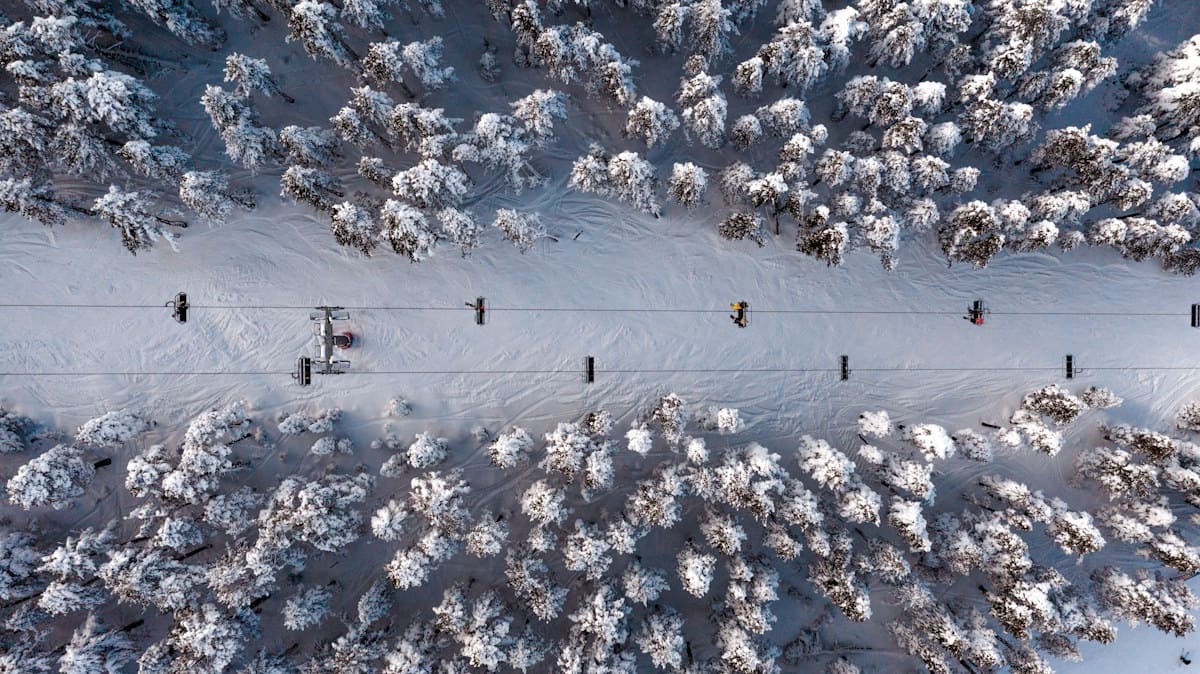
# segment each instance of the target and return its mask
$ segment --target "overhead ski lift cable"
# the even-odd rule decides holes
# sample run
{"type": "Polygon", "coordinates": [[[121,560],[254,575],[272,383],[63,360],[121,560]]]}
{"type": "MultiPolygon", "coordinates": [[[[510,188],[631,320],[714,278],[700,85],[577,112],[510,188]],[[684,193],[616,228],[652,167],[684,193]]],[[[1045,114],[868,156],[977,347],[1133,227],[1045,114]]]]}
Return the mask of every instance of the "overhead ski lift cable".
{"type": "MultiPolygon", "coordinates": [[[[652,307],[648,306],[599,307],[489,306],[487,312],[550,312],[573,313],[667,313],[690,314],[729,313],[727,308],[652,307]]],[[[759,308],[753,310],[757,314],[840,315],[932,315],[961,316],[961,310],[909,310],[899,309],[877,310],[817,309],[783,309],[759,308]]],[[[1186,316],[1189,312],[1103,311],[1017,311],[991,310],[990,315],[1028,316],[1176,317],[1186,316]]],[[[164,304],[98,304],[76,303],[0,303],[0,308],[99,309],[164,309],[164,304]]],[[[339,305],[346,310],[370,311],[464,311],[464,306],[339,305]]],[[[314,305],[273,305],[189,304],[189,309],[218,310],[309,310],[314,305]]]]}
{"type": "MultiPolygon", "coordinates": [[[[0,377],[55,376],[225,376],[237,377],[290,375],[291,371],[148,371],[128,371],[22,372],[0,371],[0,377]]],[[[597,370],[597,374],[702,374],[743,373],[768,374],[838,373],[841,369],[829,367],[808,368],[672,368],[654,369],[606,368],[597,370]]],[[[486,370],[350,370],[342,374],[352,376],[453,375],[494,375],[498,376],[534,374],[579,376],[582,370],[576,369],[490,369],[486,370]]],[[[854,372],[900,373],[913,372],[1060,372],[1061,366],[967,367],[855,367],[854,372]]],[[[1093,366],[1081,367],[1079,371],[1118,371],[1141,372],[1166,371],[1200,371],[1200,366],[1093,366]]]]}
{"type": "MultiPolygon", "coordinates": [[[[300,305],[192,305],[185,294],[181,292],[164,305],[57,303],[0,303],[0,308],[110,308],[159,309],[170,307],[176,320],[183,324],[190,309],[239,310],[281,309],[286,310],[310,309],[300,305]]],[[[297,372],[265,371],[138,371],[116,372],[0,372],[0,377],[45,376],[270,376],[291,374],[293,378],[302,377],[301,385],[309,385],[312,358],[300,357],[297,372]]],[[[703,374],[738,373],[839,373],[843,381],[849,378],[850,371],[847,355],[842,355],[840,368],[678,368],[656,369],[605,369],[606,374],[665,374],[680,373],[703,374]]],[[[487,375],[494,376],[539,374],[543,375],[578,374],[575,369],[465,370],[342,370],[334,368],[320,374],[355,374],[367,376],[440,375],[487,375]]],[[[1023,316],[1179,316],[1172,312],[1120,312],[990,311],[981,300],[976,300],[968,309],[968,319],[977,325],[983,325],[983,314],[1023,316]]],[[[487,307],[486,312],[504,311],[591,312],[726,313],[725,309],[622,307],[487,307]]],[[[854,368],[861,372],[895,373],[908,372],[1033,372],[1058,371],[1058,367],[1013,366],[1005,367],[931,367],[912,366],[854,368]]],[[[818,315],[822,314],[959,315],[958,312],[905,310],[757,309],[759,313],[818,315]]],[[[460,306],[362,306],[317,307],[325,310],[325,318],[340,318],[330,312],[344,314],[348,310],[463,311],[460,306]]],[[[1093,371],[1200,371],[1200,366],[1132,366],[1087,367],[1093,371]]],[[[749,304],[743,301],[729,305],[739,313],[731,316],[741,328],[748,324],[749,304]],[[738,322],[743,310],[747,313],[744,322],[738,322]]],[[[476,323],[485,324],[485,299],[479,296],[475,303],[465,303],[476,315],[476,323]]],[[[590,356],[585,361],[586,382],[593,383],[595,374],[594,358],[590,356]]],[[[1068,354],[1065,359],[1065,372],[1068,379],[1073,378],[1076,371],[1074,357],[1068,354]]],[[[1192,304],[1191,321],[1193,327],[1200,327],[1200,304],[1192,304]]],[[[338,365],[349,365],[349,361],[336,361],[338,365]]],[[[322,362],[335,362],[324,356],[322,362]]]]}

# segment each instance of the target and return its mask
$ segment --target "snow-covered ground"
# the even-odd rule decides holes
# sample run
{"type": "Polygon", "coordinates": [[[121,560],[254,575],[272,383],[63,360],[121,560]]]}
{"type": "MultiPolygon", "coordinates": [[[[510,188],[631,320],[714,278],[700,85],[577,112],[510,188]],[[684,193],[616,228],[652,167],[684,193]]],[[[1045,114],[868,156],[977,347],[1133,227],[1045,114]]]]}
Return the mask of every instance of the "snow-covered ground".
{"type": "MultiPolygon", "coordinates": [[[[0,405],[62,431],[123,406],[140,408],[160,426],[122,452],[75,509],[11,514],[14,521],[75,529],[126,514],[139,503],[120,486],[125,458],[154,442],[177,442],[184,424],[203,411],[240,399],[271,436],[282,412],[341,408],[337,434],[355,440],[356,454],[329,460],[345,470],[361,465],[375,475],[390,453],[369,446],[389,431],[406,440],[422,430],[451,439],[447,468],[462,468],[477,490],[475,506],[511,509],[531,473],[507,476],[492,470],[473,428],[483,424],[492,435],[514,424],[540,435],[600,407],[617,417],[618,438],[664,393],[676,392],[694,406],[738,407],[748,428],[725,444],[759,441],[795,467],[795,445],[803,433],[827,439],[850,453],[860,411],[886,408],[898,422],[934,422],[951,429],[1006,422],[1025,392],[1046,383],[1107,386],[1126,400],[1120,408],[1087,414],[1068,431],[1066,449],[1053,458],[1027,450],[1000,452],[992,465],[956,459],[939,465],[939,511],[959,508],[954,498],[984,474],[1000,473],[1085,508],[1104,501],[1097,487],[1068,485],[1077,454],[1098,442],[1101,420],[1168,430],[1180,403],[1200,398],[1199,330],[1188,327],[1188,308],[1200,299],[1197,280],[1164,274],[1154,262],[1132,263],[1106,248],[996,257],[987,268],[949,267],[927,234],[903,242],[896,271],[885,272],[873,254],[858,251],[834,269],[793,250],[794,229],[757,245],[718,238],[715,210],[670,208],[654,219],[618,203],[567,189],[565,173],[593,139],[612,149],[646,149],[619,134],[624,112],[575,98],[555,145],[534,155],[552,179],[546,186],[513,196],[492,176],[470,198],[485,223],[496,206],[538,212],[552,236],[523,255],[490,230],[473,256],[461,259],[449,245],[419,265],[382,251],[369,259],[333,244],[326,215],[276,199],[278,171],[234,172],[235,182],[255,187],[261,206],[216,227],[193,222],[174,251],[164,244],[131,257],[117,245],[115,233],[94,224],[49,228],[9,216],[0,219],[0,304],[161,305],[183,290],[195,306],[186,325],[173,322],[167,308],[0,307],[0,405]],[[207,306],[319,306],[444,308],[448,310],[351,309],[351,372],[298,388],[288,375],[297,356],[314,352],[312,326],[304,308],[222,309],[207,306]],[[995,313],[979,328],[961,319],[968,303],[983,298],[995,313]],[[730,301],[750,301],[753,323],[740,330],[726,316],[730,301]],[[482,294],[492,308],[486,327],[476,326],[464,303],[482,294]],[[400,395],[411,403],[410,416],[390,416],[387,402],[400,395]],[[597,359],[597,382],[585,384],[581,367],[587,354],[597,359]],[[1065,383],[1062,359],[1072,353],[1079,375],[1065,383]],[[850,356],[851,380],[838,380],[840,355],[850,356]]],[[[445,21],[403,29],[405,39],[441,34],[460,82],[423,100],[459,116],[495,110],[545,84],[540,73],[509,64],[506,38],[482,8],[450,9],[445,21]],[[473,72],[485,38],[501,45],[502,81],[487,84],[473,72]]],[[[323,124],[346,101],[350,78],[329,63],[314,63],[294,45],[282,49],[283,20],[254,31],[233,31],[225,50],[266,57],[298,105],[258,101],[264,124],[323,124]]],[[[205,84],[218,84],[221,54],[171,53],[152,83],[201,162],[217,163],[223,146],[197,102],[205,84]]],[[[1122,630],[1114,647],[1084,646],[1084,663],[1056,663],[1063,672],[1175,671],[1181,652],[1200,649],[1198,637],[1173,638],[1144,627],[1122,630]]],[[[1145,63],[1198,29],[1190,0],[1165,1],[1117,49],[1126,66],[1145,63]]],[[[341,579],[345,605],[364,590],[392,551],[374,540],[361,544],[352,559],[329,557],[310,567],[311,577],[341,579]]],[[[245,483],[271,488],[285,475],[313,474],[327,467],[295,439],[253,455],[245,483]]],[[[1047,117],[1046,126],[1108,122],[1118,104],[1115,84],[1047,117]]],[[[986,169],[975,199],[1013,198],[1029,186],[1027,174],[990,172],[992,157],[968,150],[961,163],[986,169]]],[[[641,90],[671,101],[682,58],[647,57],[639,73],[641,90]]],[[[878,625],[856,626],[842,620],[829,630],[840,644],[880,649],[871,662],[889,672],[888,648],[878,625]]],[[[666,147],[644,152],[660,168],[689,158],[716,172],[728,158],[685,143],[678,133],[666,147]]],[[[442,568],[428,588],[404,597],[409,608],[436,603],[435,587],[452,578],[498,571],[499,565],[456,560],[442,568]]],[[[812,606],[783,599],[779,644],[791,639],[812,606]]],[[[643,27],[608,33],[623,53],[639,56],[651,33],[643,27]]],[[[1072,564],[1048,540],[1031,536],[1035,559],[1049,559],[1072,580],[1072,564]]],[[[815,89],[810,103],[817,121],[828,116],[834,85],[815,89]]],[[[1130,567],[1144,564],[1127,546],[1116,544],[1099,554],[1130,567]]],[[[407,481],[385,480],[366,511],[406,490],[407,481]]],[[[0,463],[5,479],[29,456],[4,456],[0,463]]],[[[752,50],[761,34],[738,37],[734,50],[752,50]]],[[[670,544],[647,542],[648,554],[673,554],[670,544]]],[[[731,118],[751,104],[731,96],[731,118]]],[[[288,646],[274,623],[271,645],[288,646]]],[[[277,614],[283,591],[267,607],[277,614]]]]}
{"type": "MultiPolygon", "coordinates": [[[[1129,400],[1124,409],[1150,425],[1169,418],[1177,404],[1200,391],[1191,371],[1113,371],[1101,368],[1195,366],[1187,311],[1196,298],[1195,283],[1094,250],[1001,259],[985,270],[946,266],[933,252],[910,246],[897,271],[887,274],[867,255],[854,255],[843,268],[827,268],[777,244],[731,248],[685,218],[643,219],[602,201],[567,195],[544,209],[558,242],[545,241],[525,256],[494,242],[466,260],[446,253],[416,266],[385,255],[369,259],[330,249],[324,227],[298,208],[264,209],[221,229],[188,231],[185,254],[163,248],[131,258],[116,250],[97,249],[94,231],[49,230],[24,222],[10,223],[1,281],[13,303],[158,304],[185,290],[195,305],[305,305],[462,307],[456,311],[354,310],[348,326],[360,341],[350,352],[351,375],[316,378],[311,389],[296,388],[287,375],[13,377],[7,383],[8,404],[46,414],[55,426],[71,426],[113,407],[149,403],[155,414],[179,420],[230,398],[245,398],[264,411],[311,399],[341,406],[355,422],[376,423],[386,398],[402,394],[414,402],[414,420],[453,428],[456,419],[529,424],[578,415],[600,402],[633,414],[659,390],[740,407],[770,436],[793,436],[815,417],[836,430],[856,419],[857,407],[886,402],[891,409],[968,424],[1002,415],[993,405],[1035,384],[1062,380],[1063,355],[1074,354],[1081,384],[1110,385],[1129,400]],[[372,371],[561,370],[565,375],[371,375],[372,371]],[[944,315],[832,314],[771,314],[770,309],[948,312],[944,315]],[[752,326],[741,331],[731,324],[724,307],[741,298],[752,303],[752,326]],[[984,298],[995,312],[981,329],[960,318],[974,298],[984,298]],[[819,372],[609,373],[605,370],[765,370],[823,369],[819,372]],[[496,309],[479,328],[465,303],[480,294],[496,309]],[[621,312],[499,311],[505,307],[622,308],[621,312]],[[583,384],[582,358],[597,357],[597,383],[583,384]],[[840,383],[836,371],[839,354],[850,355],[851,380],[840,383]],[[712,309],[708,314],[660,313],[643,309],[712,309]],[[1061,315],[1007,316],[1004,311],[1065,312],[1061,315]],[[973,371],[969,368],[1047,368],[1043,371],[973,371]],[[893,367],[949,371],[870,372],[893,367]],[[1168,316],[1120,316],[1121,312],[1175,314],[1168,316]]],[[[187,324],[175,324],[166,309],[4,308],[5,372],[289,372],[297,356],[314,350],[308,313],[301,309],[223,310],[196,308],[187,324]]]]}

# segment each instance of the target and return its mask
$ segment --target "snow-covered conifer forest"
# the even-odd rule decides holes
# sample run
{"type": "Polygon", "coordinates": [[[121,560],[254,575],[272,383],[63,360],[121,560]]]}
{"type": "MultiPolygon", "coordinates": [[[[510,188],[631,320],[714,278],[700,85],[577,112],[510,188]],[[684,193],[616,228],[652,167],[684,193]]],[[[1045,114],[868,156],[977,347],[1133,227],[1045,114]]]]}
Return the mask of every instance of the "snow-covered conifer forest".
{"type": "Polygon", "coordinates": [[[1195,239],[1200,216],[1190,174],[1200,141],[1200,39],[1189,36],[1155,54],[1144,47],[1164,40],[1141,25],[1156,10],[1195,25],[1195,15],[1183,0],[853,0],[696,0],[443,2],[239,0],[165,3],[33,0],[4,7],[2,143],[4,208],[50,227],[111,225],[131,253],[162,243],[186,247],[185,227],[230,222],[281,198],[309,208],[328,225],[333,241],[369,256],[388,248],[414,262],[506,238],[524,252],[546,233],[521,209],[498,208],[500,195],[522,196],[519,205],[568,189],[617,200],[647,214],[695,218],[731,241],[779,239],[831,266],[862,249],[892,269],[902,241],[934,240],[947,262],[986,266],[995,256],[1105,245],[1136,261],[1154,259],[1173,273],[1192,275],[1200,265],[1195,239]]]}
{"type": "Polygon", "coordinates": [[[1183,405],[1165,429],[1119,422],[1120,397],[1106,388],[1048,385],[1027,392],[1007,417],[961,429],[872,409],[859,414],[854,441],[843,443],[804,433],[777,451],[746,437],[740,410],[692,404],[671,392],[626,425],[601,408],[536,435],[519,425],[497,426],[456,442],[419,432],[412,439],[390,432],[361,448],[344,435],[341,409],[301,409],[262,418],[244,401],[207,410],[181,428],[164,428],[133,408],[107,413],[69,433],[4,410],[0,418],[12,514],[4,526],[0,589],[5,608],[3,666],[20,672],[175,672],[671,671],[704,672],[871,671],[882,655],[905,656],[932,671],[1050,671],[1052,660],[1078,660],[1083,643],[1109,644],[1135,624],[1181,636],[1194,631],[1197,598],[1183,581],[1200,570],[1200,549],[1188,542],[1200,509],[1200,399],[1183,405]],[[1004,459],[1024,453],[1047,466],[1066,448],[1076,455],[1064,484],[1050,494],[1014,476],[1004,459]],[[83,528],[32,525],[58,509],[97,509],[105,498],[123,502],[122,516],[83,528]],[[892,645],[855,642],[856,624],[874,624],[892,645]],[[455,444],[473,448],[467,461],[452,459],[455,444]],[[973,476],[965,488],[954,475],[965,470],[973,476]]]}
{"type": "Polygon", "coordinates": [[[0,52],[0,672],[84,674],[447,674],[465,672],[780,674],[1187,671],[1200,652],[1200,363],[1189,308],[1200,301],[1200,5],[1182,0],[0,0],[0,52]],[[320,304],[348,308],[348,372],[297,386],[288,376],[297,356],[314,351],[309,309],[320,304]],[[186,322],[164,305],[180,291],[191,298],[186,322]],[[988,307],[982,326],[961,317],[976,298],[988,307]],[[482,326],[469,305],[487,296],[482,326]]]}

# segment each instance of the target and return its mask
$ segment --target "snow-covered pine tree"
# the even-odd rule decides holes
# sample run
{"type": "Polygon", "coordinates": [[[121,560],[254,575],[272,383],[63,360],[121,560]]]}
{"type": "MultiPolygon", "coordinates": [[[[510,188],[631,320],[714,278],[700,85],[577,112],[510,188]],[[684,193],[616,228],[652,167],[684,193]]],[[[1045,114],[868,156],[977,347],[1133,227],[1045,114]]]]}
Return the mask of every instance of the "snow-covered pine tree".
{"type": "Polygon", "coordinates": [[[692,542],[688,541],[677,555],[678,569],[677,569],[682,589],[695,597],[702,598],[707,594],[715,570],[716,558],[712,555],[701,552],[692,542]]]}
{"type": "Polygon", "coordinates": [[[95,475],[95,468],[92,463],[83,459],[83,451],[77,447],[59,444],[19,468],[6,484],[10,501],[26,510],[43,506],[50,506],[56,509],[67,507],[74,498],[81,496],[95,475]]]}
{"type": "Polygon", "coordinates": [[[471,182],[468,176],[456,167],[444,164],[432,159],[424,159],[413,167],[398,172],[392,179],[392,190],[396,196],[411,202],[421,208],[457,207],[471,187],[471,182]]]}
{"type": "Polygon", "coordinates": [[[417,469],[423,469],[437,464],[445,459],[448,448],[448,439],[434,437],[431,433],[423,432],[416,435],[415,440],[406,450],[407,461],[410,466],[417,469]]]}
{"type": "Polygon", "coordinates": [[[107,413],[83,424],[76,433],[76,442],[94,447],[109,449],[119,447],[150,428],[150,422],[145,419],[139,410],[128,408],[107,413]]]}
{"type": "Polygon", "coordinates": [[[204,218],[214,222],[223,222],[235,205],[248,209],[254,208],[256,204],[253,195],[246,191],[230,191],[227,177],[224,173],[213,171],[188,171],[183,174],[179,183],[179,197],[182,202],[204,218]]]}
{"type": "Polygon", "coordinates": [[[515,427],[499,435],[488,447],[488,453],[492,463],[502,469],[512,468],[527,461],[534,444],[533,439],[527,431],[519,427],[515,427]]]}
{"type": "Polygon", "coordinates": [[[297,588],[296,593],[285,602],[282,613],[284,626],[289,630],[300,631],[319,624],[323,620],[329,609],[329,601],[332,597],[332,592],[320,586],[307,588],[301,587],[297,588]]]}
{"type": "Polygon", "coordinates": [[[500,232],[503,238],[511,242],[523,254],[531,250],[537,240],[549,237],[537,213],[526,213],[511,209],[497,209],[492,225],[500,232]]]}
{"type": "Polygon", "coordinates": [[[175,559],[175,555],[160,549],[147,549],[136,546],[128,546],[111,551],[106,562],[98,568],[97,573],[107,589],[122,601],[148,606],[153,606],[163,611],[177,611],[198,600],[205,573],[202,567],[188,564],[175,559]]]}
{"type": "Polygon", "coordinates": [[[82,624],[72,633],[71,640],[66,644],[59,662],[59,671],[63,674],[89,674],[102,671],[117,671],[136,656],[138,652],[131,640],[122,629],[108,629],[94,614],[89,614],[82,624]]]}
{"type": "Polygon", "coordinates": [[[567,95],[552,89],[537,89],[530,94],[514,101],[509,105],[513,110],[512,116],[524,124],[525,132],[535,145],[547,145],[553,138],[554,120],[567,120],[566,104],[567,95]]]}
{"type": "Polygon", "coordinates": [[[479,117],[471,134],[463,137],[465,141],[456,146],[452,152],[453,160],[463,162],[480,162],[489,168],[502,170],[509,185],[519,192],[524,188],[534,186],[542,182],[543,178],[534,168],[527,157],[532,145],[523,138],[527,133],[514,117],[492,113],[485,113],[479,117]]]}
{"type": "Polygon", "coordinates": [[[640,650],[651,659],[651,663],[657,668],[670,670],[679,668],[683,662],[685,643],[683,635],[683,618],[676,610],[668,606],[656,605],[652,611],[647,614],[641,628],[634,638],[640,650]]]}
{"type": "Polygon", "coordinates": [[[476,524],[465,538],[467,552],[480,558],[495,556],[504,550],[509,536],[509,529],[507,521],[503,516],[493,516],[490,511],[486,510],[479,515],[476,524]]]}
{"type": "Polygon", "coordinates": [[[463,258],[470,255],[471,251],[480,246],[479,233],[479,227],[472,214],[468,211],[455,208],[442,208],[435,213],[441,227],[440,236],[458,247],[463,258]]]}
{"type": "Polygon", "coordinates": [[[392,82],[400,84],[413,97],[412,92],[404,81],[404,73],[408,71],[421,86],[430,91],[439,89],[455,79],[453,67],[442,67],[443,43],[441,37],[434,37],[428,40],[404,44],[394,41],[372,43],[363,59],[362,66],[365,73],[381,84],[392,82]]]}
{"type": "Polygon", "coordinates": [[[660,208],[656,196],[658,181],[653,165],[640,157],[638,153],[626,151],[618,154],[610,159],[607,166],[608,176],[608,184],[612,194],[638,209],[658,217],[660,208]]]}
{"type": "Polygon", "coordinates": [[[718,88],[722,78],[702,72],[682,81],[677,101],[681,109],[681,116],[689,138],[694,138],[707,147],[718,148],[723,144],[725,137],[725,124],[728,105],[725,96],[718,88]]]}
{"type": "Polygon", "coordinates": [[[354,506],[365,499],[373,485],[373,479],[369,474],[347,475],[333,474],[320,479],[306,482],[292,478],[285,479],[276,489],[267,505],[259,515],[260,537],[287,536],[282,540],[292,540],[309,544],[322,552],[335,552],[359,538],[362,515],[354,506]]]}
{"type": "Polygon", "coordinates": [[[625,570],[622,576],[622,581],[625,597],[631,602],[645,606],[652,602],[657,601],[661,594],[669,589],[665,571],[659,569],[642,567],[640,560],[635,559],[625,570]]]}
{"type": "Polygon", "coordinates": [[[365,255],[369,255],[379,243],[380,237],[380,231],[378,226],[367,209],[351,202],[342,202],[334,206],[331,217],[331,229],[338,244],[345,246],[351,246],[357,249],[365,255]]]}
{"type": "Polygon", "coordinates": [[[765,245],[766,232],[762,217],[755,212],[735,211],[726,217],[718,226],[718,232],[723,238],[731,240],[740,240],[749,239],[761,246],[765,245]]]}
{"type": "Polygon", "coordinates": [[[254,111],[245,100],[219,87],[208,85],[201,97],[202,104],[225,143],[227,156],[252,171],[256,170],[269,160],[279,156],[278,140],[273,129],[257,125],[257,119],[254,111]]]}
{"type": "Polygon", "coordinates": [[[1191,609],[1197,605],[1197,600],[1187,587],[1178,581],[1150,578],[1145,572],[1131,576],[1112,566],[1095,571],[1092,577],[1096,585],[1096,595],[1101,604],[1115,615],[1135,624],[1145,622],[1164,632],[1182,636],[1194,630],[1194,620],[1191,609]]]}
{"type": "MultiPolygon", "coordinates": [[[[773,75],[780,84],[791,84],[803,91],[817,82],[828,72],[830,64],[827,57],[823,37],[809,20],[797,20],[782,25],[772,39],[760,47],[754,58],[761,62],[761,66],[756,62],[744,62],[746,72],[742,74],[743,81],[749,83],[762,77],[757,71],[760,67],[764,72],[773,75]]],[[[747,92],[754,92],[751,86],[747,92]]]]}
{"type": "Polygon", "coordinates": [[[290,125],[280,130],[278,138],[284,149],[288,152],[290,160],[296,164],[318,168],[328,166],[337,158],[340,143],[338,137],[330,130],[320,127],[302,127],[290,125]]]}
{"type": "Polygon", "coordinates": [[[643,95],[638,103],[629,110],[625,127],[626,135],[643,139],[649,149],[657,144],[664,143],[679,125],[678,116],[666,105],[643,95]]]}
{"type": "Polygon", "coordinates": [[[409,205],[389,198],[381,208],[379,216],[379,235],[381,239],[388,242],[396,253],[406,256],[413,262],[423,261],[432,255],[439,239],[437,232],[433,229],[424,213],[409,205]]]}
{"type": "Polygon", "coordinates": [[[336,200],[345,197],[344,189],[336,177],[319,169],[293,165],[286,169],[280,179],[281,189],[281,196],[287,197],[298,203],[305,203],[321,211],[328,211],[332,209],[336,200]]]}
{"type": "Polygon", "coordinates": [[[182,149],[169,145],[152,145],[147,141],[138,139],[126,142],[118,151],[119,155],[127,161],[138,174],[157,180],[170,181],[178,180],[180,176],[187,168],[191,158],[182,149]]]}
{"type": "Polygon", "coordinates": [[[45,184],[35,185],[30,178],[13,178],[5,177],[0,179],[0,205],[6,212],[15,213],[48,226],[61,225],[66,222],[67,210],[56,198],[50,186],[45,184]]]}
{"type": "Polygon", "coordinates": [[[0,407],[0,454],[5,454],[24,451],[26,447],[26,436],[33,428],[33,423],[30,419],[26,418],[0,407]]]}
{"type": "Polygon", "coordinates": [[[396,0],[349,0],[342,5],[341,16],[364,29],[383,30],[384,23],[390,16],[384,7],[394,4],[396,0]]]}
{"type": "Polygon", "coordinates": [[[265,59],[256,59],[237,52],[231,52],[225,59],[224,82],[233,82],[235,86],[234,94],[247,99],[252,93],[257,92],[268,97],[278,94],[290,103],[294,103],[295,99],[283,93],[271,72],[265,59]]]}
{"type": "Polygon", "coordinates": [[[154,195],[137,191],[126,191],[114,185],[110,185],[107,193],[97,198],[93,204],[92,212],[109,223],[113,228],[119,230],[124,246],[133,254],[150,248],[157,239],[163,238],[173,245],[175,236],[164,229],[164,225],[170,222],[160,216],[152,214],[150,202],[154,195]]]}
{"type": "Polygon", "coordinates": [[[320,0],[301,0],[290,7],[288,14],[288,29],[287,41],[300,41],[311,58],[326,58],[345,68],[352,68],[358,58],[346,43],[346,38],[343,27],[338,20],[338,12],[333,6],[320,0]]]}
{"type": "Polygon", "coordinates": [[[690,162],[673,164],[671,176],[668,181],[668,194],[673,200],[686,208],[694,208],[702,204],[708,183],[708,174],[704,169],[690,162]]]}
{"type": "Polygon", "coordinates": [[[589,580],[598,581],[603,578],[613,560],[609,553],[610,545],[605,538],[604,532],[596,525],[576,518],[573,532],[566,536],[562,549],[565,568],[572,571],[582,571],[589,580]]]}

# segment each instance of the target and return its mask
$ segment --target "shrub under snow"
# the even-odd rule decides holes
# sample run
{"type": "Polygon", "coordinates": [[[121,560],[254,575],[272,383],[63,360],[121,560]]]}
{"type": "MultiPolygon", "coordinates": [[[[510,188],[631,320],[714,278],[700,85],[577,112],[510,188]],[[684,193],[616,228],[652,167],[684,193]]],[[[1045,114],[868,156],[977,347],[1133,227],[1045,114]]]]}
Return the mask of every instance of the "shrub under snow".
{"type": "Polygon", "coordinates": [[[881,438],[886,437],[892,433],[892,423],[887,411],[879,410],[881,411],[869,411],[860,413],[858,420],[858,425],[859,433],[867,437],[881,438]]]}
{"type": "Polygon", "coordinates": [[[631,451],[644,456],[652,449],[653,441],[653,437],[650,431],[643,426],[630,428],[626,433],[627,447],[631,451]]]}

